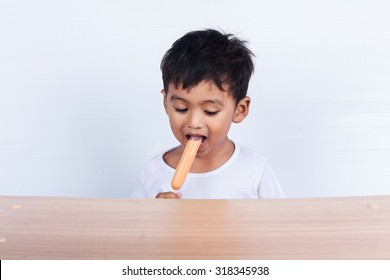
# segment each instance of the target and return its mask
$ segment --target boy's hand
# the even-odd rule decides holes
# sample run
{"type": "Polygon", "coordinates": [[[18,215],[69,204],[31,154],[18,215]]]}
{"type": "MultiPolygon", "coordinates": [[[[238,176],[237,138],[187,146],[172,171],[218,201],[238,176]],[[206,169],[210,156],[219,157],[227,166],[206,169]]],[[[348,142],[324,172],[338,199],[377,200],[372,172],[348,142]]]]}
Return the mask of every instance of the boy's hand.
{"type": "Polygon", "coordinates": [[[169,199],[181,199],[182,195],[182,194],[178,192],[179,193],[172,192],[168,191],[170,192],[166,192],[158,193],[156,197],[156,198],[169,199]]]}

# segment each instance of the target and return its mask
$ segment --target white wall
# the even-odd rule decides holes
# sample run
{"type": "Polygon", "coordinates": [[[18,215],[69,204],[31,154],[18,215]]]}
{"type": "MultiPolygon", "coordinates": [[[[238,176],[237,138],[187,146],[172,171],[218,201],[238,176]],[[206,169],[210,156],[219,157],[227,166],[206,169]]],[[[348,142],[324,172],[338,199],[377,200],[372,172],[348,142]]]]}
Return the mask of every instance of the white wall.
{"type": "Polygon", "coordinates": [[[27,0],[0,0],[0,195],[31,195],[97,197],[129,197],[138,187],[138,172],[151,156],[176,144],[162,107],[160,90],[162,86],[159,64],[164,53],[177,38],[194,29],[219,28],[249,40],[250,47],[256,55],[256,71],[248,92],[253,101],[250,115],[243,123],[232,128],[230,137],[261,152],[268,158],[289,197],[363,195],[390,194],[390,4],[387,0],[313,1],[274,1],[222,0],[166,1],[74,0],[59,1],[27,0]]]}

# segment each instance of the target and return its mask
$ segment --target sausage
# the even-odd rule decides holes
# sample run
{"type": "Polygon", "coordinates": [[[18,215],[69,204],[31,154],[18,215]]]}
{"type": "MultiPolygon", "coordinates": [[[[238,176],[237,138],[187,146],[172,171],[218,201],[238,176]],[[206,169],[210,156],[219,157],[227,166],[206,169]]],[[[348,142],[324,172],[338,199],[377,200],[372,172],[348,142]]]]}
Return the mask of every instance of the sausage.
{"type": "Polygon", "coordinates": [[[194,136],[189,139],[189,140],[186,145],[183,153],[177,167],[174,175],[172,179],[171,184],[172,188],[177,191],[181,188],[184,183],[190,169],[195,158],[200,145],[202,142],[202,138],[200,137],[194,136]]]}

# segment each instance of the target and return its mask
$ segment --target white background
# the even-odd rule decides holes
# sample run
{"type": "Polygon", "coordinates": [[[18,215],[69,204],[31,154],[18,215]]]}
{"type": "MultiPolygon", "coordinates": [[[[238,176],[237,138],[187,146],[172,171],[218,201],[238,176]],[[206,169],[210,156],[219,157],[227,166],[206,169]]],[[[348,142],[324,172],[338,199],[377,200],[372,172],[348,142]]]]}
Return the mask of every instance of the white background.
{"type": "Polygon", "coordinates": [[[95,197],[131,197],[139,187],[138,172],[150,157],[177,144],[172,134],[162,106],[160,62],[163,55],[174,41],[189,31],[206,28],[221,29],[249,41],[249,46],[256,55],[256,69],[248,93],[252,100],[251,113],[243,123],[232,127],[230,138],[264,153],[289,197],[341,196],[390,194],[390,1],[370,0],[295,1],[235,0],[152,1],[88,0],[47,1],[41,0],[0,0],[0,195],[29,195],[95,197]]]}

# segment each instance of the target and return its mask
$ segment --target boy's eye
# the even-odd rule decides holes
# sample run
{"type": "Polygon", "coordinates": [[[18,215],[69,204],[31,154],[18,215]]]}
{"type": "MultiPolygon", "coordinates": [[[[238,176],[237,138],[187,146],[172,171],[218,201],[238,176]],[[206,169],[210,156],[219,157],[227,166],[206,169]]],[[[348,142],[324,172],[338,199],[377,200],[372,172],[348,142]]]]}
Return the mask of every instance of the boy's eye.
{"type": "Polygon", "coordinates": [[[186,108],[182,109],[178,108],[175,108],[175,111],[180,113],[184,113],[188,111],[188,109],[186,108]]]}
{"type": "Polygon", "coordinates": [[[205,113],[210,116],[213,116],[217,114],[219,112],[217,111],[207,111],[206,109],[205,113]]]}

